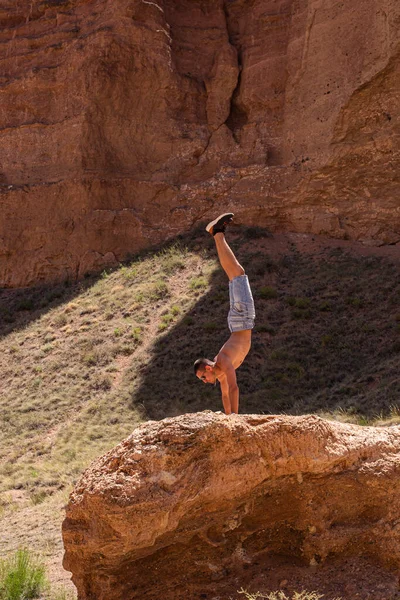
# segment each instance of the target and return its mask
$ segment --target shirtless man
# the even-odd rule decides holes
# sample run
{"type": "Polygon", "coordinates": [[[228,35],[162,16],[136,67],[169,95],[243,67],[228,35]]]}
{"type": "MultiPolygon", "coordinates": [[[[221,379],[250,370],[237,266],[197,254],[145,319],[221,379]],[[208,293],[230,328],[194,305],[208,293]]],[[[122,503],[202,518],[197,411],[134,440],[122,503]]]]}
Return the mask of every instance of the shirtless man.
{"type": "Polygon", "coordinates": [[[220,262],[229,279],[230,310],[228,316],[228,324],[231,334],[228,340],[223,346],[213,361],[205,358],[198,359],[194,364],[194,370],[197,377],[205,383],[214,384],[219,380],[221,389],[223,406],[226,414],[238,414],[239,396],[239,389],[237,383],[235,370],[240,366],[250,350],[251,344],[251,331],[254,326],[255,312],[254,303],[248,279],[243,268],[239,263],[225,239],[225,228],[233,219],[233,213],[226,213],[221,215],[207,225],[206,229],[214,238],[220,262]]]}

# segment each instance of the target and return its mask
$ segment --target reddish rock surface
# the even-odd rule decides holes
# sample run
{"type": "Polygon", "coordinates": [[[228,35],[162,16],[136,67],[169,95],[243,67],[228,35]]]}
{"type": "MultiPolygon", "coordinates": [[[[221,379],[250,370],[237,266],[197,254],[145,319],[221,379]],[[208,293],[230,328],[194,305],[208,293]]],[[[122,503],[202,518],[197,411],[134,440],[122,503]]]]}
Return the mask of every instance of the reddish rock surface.
{"type": "Polygon", "coordinates": [[[114,449],[91,465],[78,482],[70,498],[63,527],[65,551],[64,567],[72,572],[80,600],[106,600],[216,598],[237,598],[235,591],[250,583],[254,590],[282,587],[288,589],[316,589],[327,593],[326,598],[387,600],[400,591],[395,571],[400,568],[400,427],[381,429],[328,422],[314,416],[299,417],[246,415],[229,417],[219,413],[204,412],[144,424],[114,449]]]}
{"type": "Polygon", "coordinates": [[[282,230],[319,233],[373,243],[396,243],[400,241],[399,172],[400,52],[400,3],[396,0],[357,0],[351,3],[322,0],[4,0],[0,9],[1,102],[0,107],[0,286],[18,286],[81,277],[84,273],[110,266],[137,250],[179,234],[228,205],[242,222],[282,230]]]}

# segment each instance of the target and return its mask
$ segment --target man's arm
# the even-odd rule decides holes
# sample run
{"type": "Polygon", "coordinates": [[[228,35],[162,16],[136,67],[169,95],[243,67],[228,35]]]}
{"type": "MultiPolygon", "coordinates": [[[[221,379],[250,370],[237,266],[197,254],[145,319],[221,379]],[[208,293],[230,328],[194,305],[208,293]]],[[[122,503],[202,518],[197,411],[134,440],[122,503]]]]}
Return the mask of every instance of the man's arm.
{"type": "Polygon", "coordinates": [[[220,383],[222,398],[222,403],[226,414],[230,414],[232,412],[230,399],[229,396],[229,387],[225,376],[223,375],[224,376],[220,379],[220,383]]]}
{"type": "Polygon", "coordinates": [[[220,358],[219,356],[218,365],[226,377],[221,378],[220,385],[221,383],[222,400],[226,414],[230,414],[231,412],[238,413],[239,397],[239,389],[237,383],[235,370],[229,358],[220,358]]]}

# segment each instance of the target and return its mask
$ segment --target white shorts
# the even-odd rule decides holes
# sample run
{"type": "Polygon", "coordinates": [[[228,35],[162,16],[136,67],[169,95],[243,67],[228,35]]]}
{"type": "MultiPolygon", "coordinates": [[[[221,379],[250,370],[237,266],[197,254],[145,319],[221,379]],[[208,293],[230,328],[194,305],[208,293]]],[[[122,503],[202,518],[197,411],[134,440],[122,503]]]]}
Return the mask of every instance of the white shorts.
{"type": "Polygon", "coordinates": [[[254,302],[247,275],[242,275],[235,278],[229,282],[230,310],[228,316],[228,325],[231,332],[246,330],[254,328],[255,312],[254,302]]]}

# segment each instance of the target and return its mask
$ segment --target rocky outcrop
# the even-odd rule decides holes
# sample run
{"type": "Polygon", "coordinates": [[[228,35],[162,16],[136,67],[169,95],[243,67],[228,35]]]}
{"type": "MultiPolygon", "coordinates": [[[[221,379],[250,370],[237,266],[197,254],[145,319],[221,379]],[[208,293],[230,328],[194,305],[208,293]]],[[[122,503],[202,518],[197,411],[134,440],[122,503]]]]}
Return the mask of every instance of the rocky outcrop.
{"type": "MultiPolygon", "coordinates": [[[[375,564],[400,567],[400,427],[381,429],[328,422],[314,416],[297,417],[277,416],[226,416],[219,413],[204,412],[144,424],[114,449],[91,465],[78,482],[70,498],[63,527],[65,551],[64,567],[71,571],[81,600],[178,599],[208,597],[197,593],[212,580],[215,594],[221,579],[234,580],[238,590],[244,570],[256,562],[258,570],[278,557],[288,557],[293,564],[309,566],[344,558],[367,556],[375,564]]],[[[373,598],[388,598],[378,594],[373,598]]]]}
{"type": "Polygon", "coordinates": [[[320,0],[93,0],[21,0],[3,3],[0,12],[1,103],[0,110],[1,159],[0,164],[0,286],[7,287],[76,278],[111,265],[135,251],[185,231],[205,217],[229,206],[242,222],[283,230],[319,233],[377,243],[397,243],[400,239],[400,214],[398,204],[400,75],[399,4],[396,0],[359,0],[349,3],[320,0]]]}

